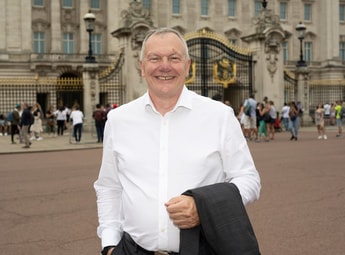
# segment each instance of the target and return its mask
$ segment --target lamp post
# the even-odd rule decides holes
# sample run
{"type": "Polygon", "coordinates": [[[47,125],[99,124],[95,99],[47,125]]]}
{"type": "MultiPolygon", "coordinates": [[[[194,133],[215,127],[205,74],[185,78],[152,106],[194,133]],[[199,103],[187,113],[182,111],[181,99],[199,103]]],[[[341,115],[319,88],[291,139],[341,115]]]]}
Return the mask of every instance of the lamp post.
{"type": "Polygon", "coordinates": [[[91,39],[92,32],[94,31],[95,23],[95,15],[89,10],[90,11],[86,14],[85,14],[84,18],[86,30],[89,34],[89,45],[88,56],[85,57],[86,64],[87,63],[96,63],[95,57],[93,55],[91,39]]]}
{"type": "Polygon", "coordinates": [[[301,22],[298,22],[300,23],[296,26],[296,30],[298,33],[298,38],[300,41],[300,58],[296,65],[298,67],[303,67],[307,66],[306,61],[304,61],[303,56],[303,40],[305,37],[306,26],[301,22]]]}
{"type": "Polygon", "coordinates": [[[263,8],[266,9],[267,5],[267,4],[266,0],[263,0],[262,3],[263,8]]]}

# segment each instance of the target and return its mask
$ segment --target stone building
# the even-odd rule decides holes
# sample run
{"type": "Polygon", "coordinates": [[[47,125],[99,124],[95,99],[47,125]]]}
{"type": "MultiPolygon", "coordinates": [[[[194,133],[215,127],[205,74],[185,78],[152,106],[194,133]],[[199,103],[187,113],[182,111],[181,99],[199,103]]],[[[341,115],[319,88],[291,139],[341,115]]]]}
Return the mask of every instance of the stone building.
{"type": "MultiPolygon", "coordinates": [[[[332,102],[345,97],[345,69],[343,65],[345,58],[345,0],[195,0],[136,0],[8,0],[1,0],[0,8],[0,112],[9,112],[18,102],[40,103],[45,111],[50,104],[54,106],[79,104],[89,118],[96,103],[112,103],[123,104],[141,95],[146,89],[145,82],[141,79],[138,64],[140,47],[146,31],[155,27],[169,26],[178,30],[188,38],[194,39],[198,36],[218,41],[235,53],[251,55],[250,67],[244,67],[241,72],[240,63],[229,71],[239,73],[226,82],[212,78],[207,86],[212,86],[216,83],[221,84],[220,95],[223,100],[230,99],[236,111],[249,93],[254,93],[258,102],[265,96],[273,100],[278,110],[285,101],[294,100],[302,102],[307,112],[318,103],[332,102]],[[97,63],[84,63],[89,53],[89,36],[84,23],[84,16],[89,10],[96,16],[95,27],[91,35],[93,52],[97,63]],[[240,80],[239,76],[249,76],[248,89],[245,93],[238,90],[242,83],[229,81],[235,79],[240,80]],[[306,27],[306,32],[302,41],[298,39],[296,27],[301,21],[306,27]],[[300,69],[295,67],[302,54],[308,67],[300,69]]],[[[213,92],[205,96],[215,96],[213,92]]]]}

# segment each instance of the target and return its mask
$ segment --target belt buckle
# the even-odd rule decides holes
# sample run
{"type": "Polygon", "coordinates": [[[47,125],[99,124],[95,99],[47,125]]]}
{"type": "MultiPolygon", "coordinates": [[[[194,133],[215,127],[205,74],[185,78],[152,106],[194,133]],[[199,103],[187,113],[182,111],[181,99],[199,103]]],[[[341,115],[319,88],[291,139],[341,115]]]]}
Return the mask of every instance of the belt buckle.
{"type": "Polygon", "coordinates": [[[160,251],[157,251],[153,254],[156,255],[169,255],[169,252],[162,250],[158,250],[160,251]]]}

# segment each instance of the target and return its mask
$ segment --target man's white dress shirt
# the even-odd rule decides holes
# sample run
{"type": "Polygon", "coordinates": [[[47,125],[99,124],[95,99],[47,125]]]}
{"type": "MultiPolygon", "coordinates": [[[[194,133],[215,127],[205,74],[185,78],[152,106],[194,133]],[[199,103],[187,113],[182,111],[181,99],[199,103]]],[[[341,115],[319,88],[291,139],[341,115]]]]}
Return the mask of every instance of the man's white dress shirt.
{"type": "Polygon", "coordinates": [[[243,136],[239,123],[230,107],[224,104],[196,94],[185,87],[174,109],[163,116],[157,112],[147,92],[144,96],[109,112],[105,128],[102,163],[98,180],[94,184],[97,196],[97,200],[99,221],[98,234],[102,241],[102,247],[116,244],[120,241],[123,231],[128,232],[137,244],[148,250],[165,250],[179,252],[179,230],[170,220],[164,204],[173,197],[178,196],[186,190],[219,182],[232,182],[239,188],[244,204],[258,199],[260,190],[260,178],[252,159],[247,143],[243,136]]]}

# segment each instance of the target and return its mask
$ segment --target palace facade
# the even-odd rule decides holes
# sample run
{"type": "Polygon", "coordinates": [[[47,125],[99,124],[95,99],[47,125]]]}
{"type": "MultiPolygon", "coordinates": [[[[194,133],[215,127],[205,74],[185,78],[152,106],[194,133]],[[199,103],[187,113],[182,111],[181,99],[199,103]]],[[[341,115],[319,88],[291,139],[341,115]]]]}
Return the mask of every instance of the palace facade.
{"type": "Polygon", "coordinates": [[[253,90],[261,101],[262,96],[268,96],[277,102],[277,108],[294,95],[286,91],[286,78],[298,81],[296,65],[302,54],[309,70],[303,73],[303,80],[308,80],[308,106],[313,107],[318,103],[332,102],[339,99],[345,99],[345,69],[343,64],[345,60],[345,0],[213,0],[143,0],[139,1],[119,0],[1,0],[0,8],[0,112],[5,113],[13,109],[16,104],[24,101],[30,104],[38,101],[45,111],[49,106],[69,105],[91,103],[115,103],[122,104],[139,96],[146,88],[140,77],[137,64],[138,54],[144,34],[140,29],[167,26],[175,28],[184,34],[203,31],[224,37],[233,48],[241,51],[245,49],[253,55],[254,81],[253,90]],[[84,84],[85,60],[89,53],[89,35],[85,28],[84,17],[90,10],[96,16],[95,28],[91,35],[92,52],[96,59],[96,77],[100,84],[95,90],[89,88],[93,100],[85,100],[84,84]],[[302,21],[306,28],[304,39],[299,41],[296,26],[302,21]],[[271,29],[279,30],[279,39],[269,38],[270,34],[265,32],[271,29]],[[282,89],[270,89],[277,86],[282,89]],[[112,71],[118,73],[111,76],[112,71]]]}

